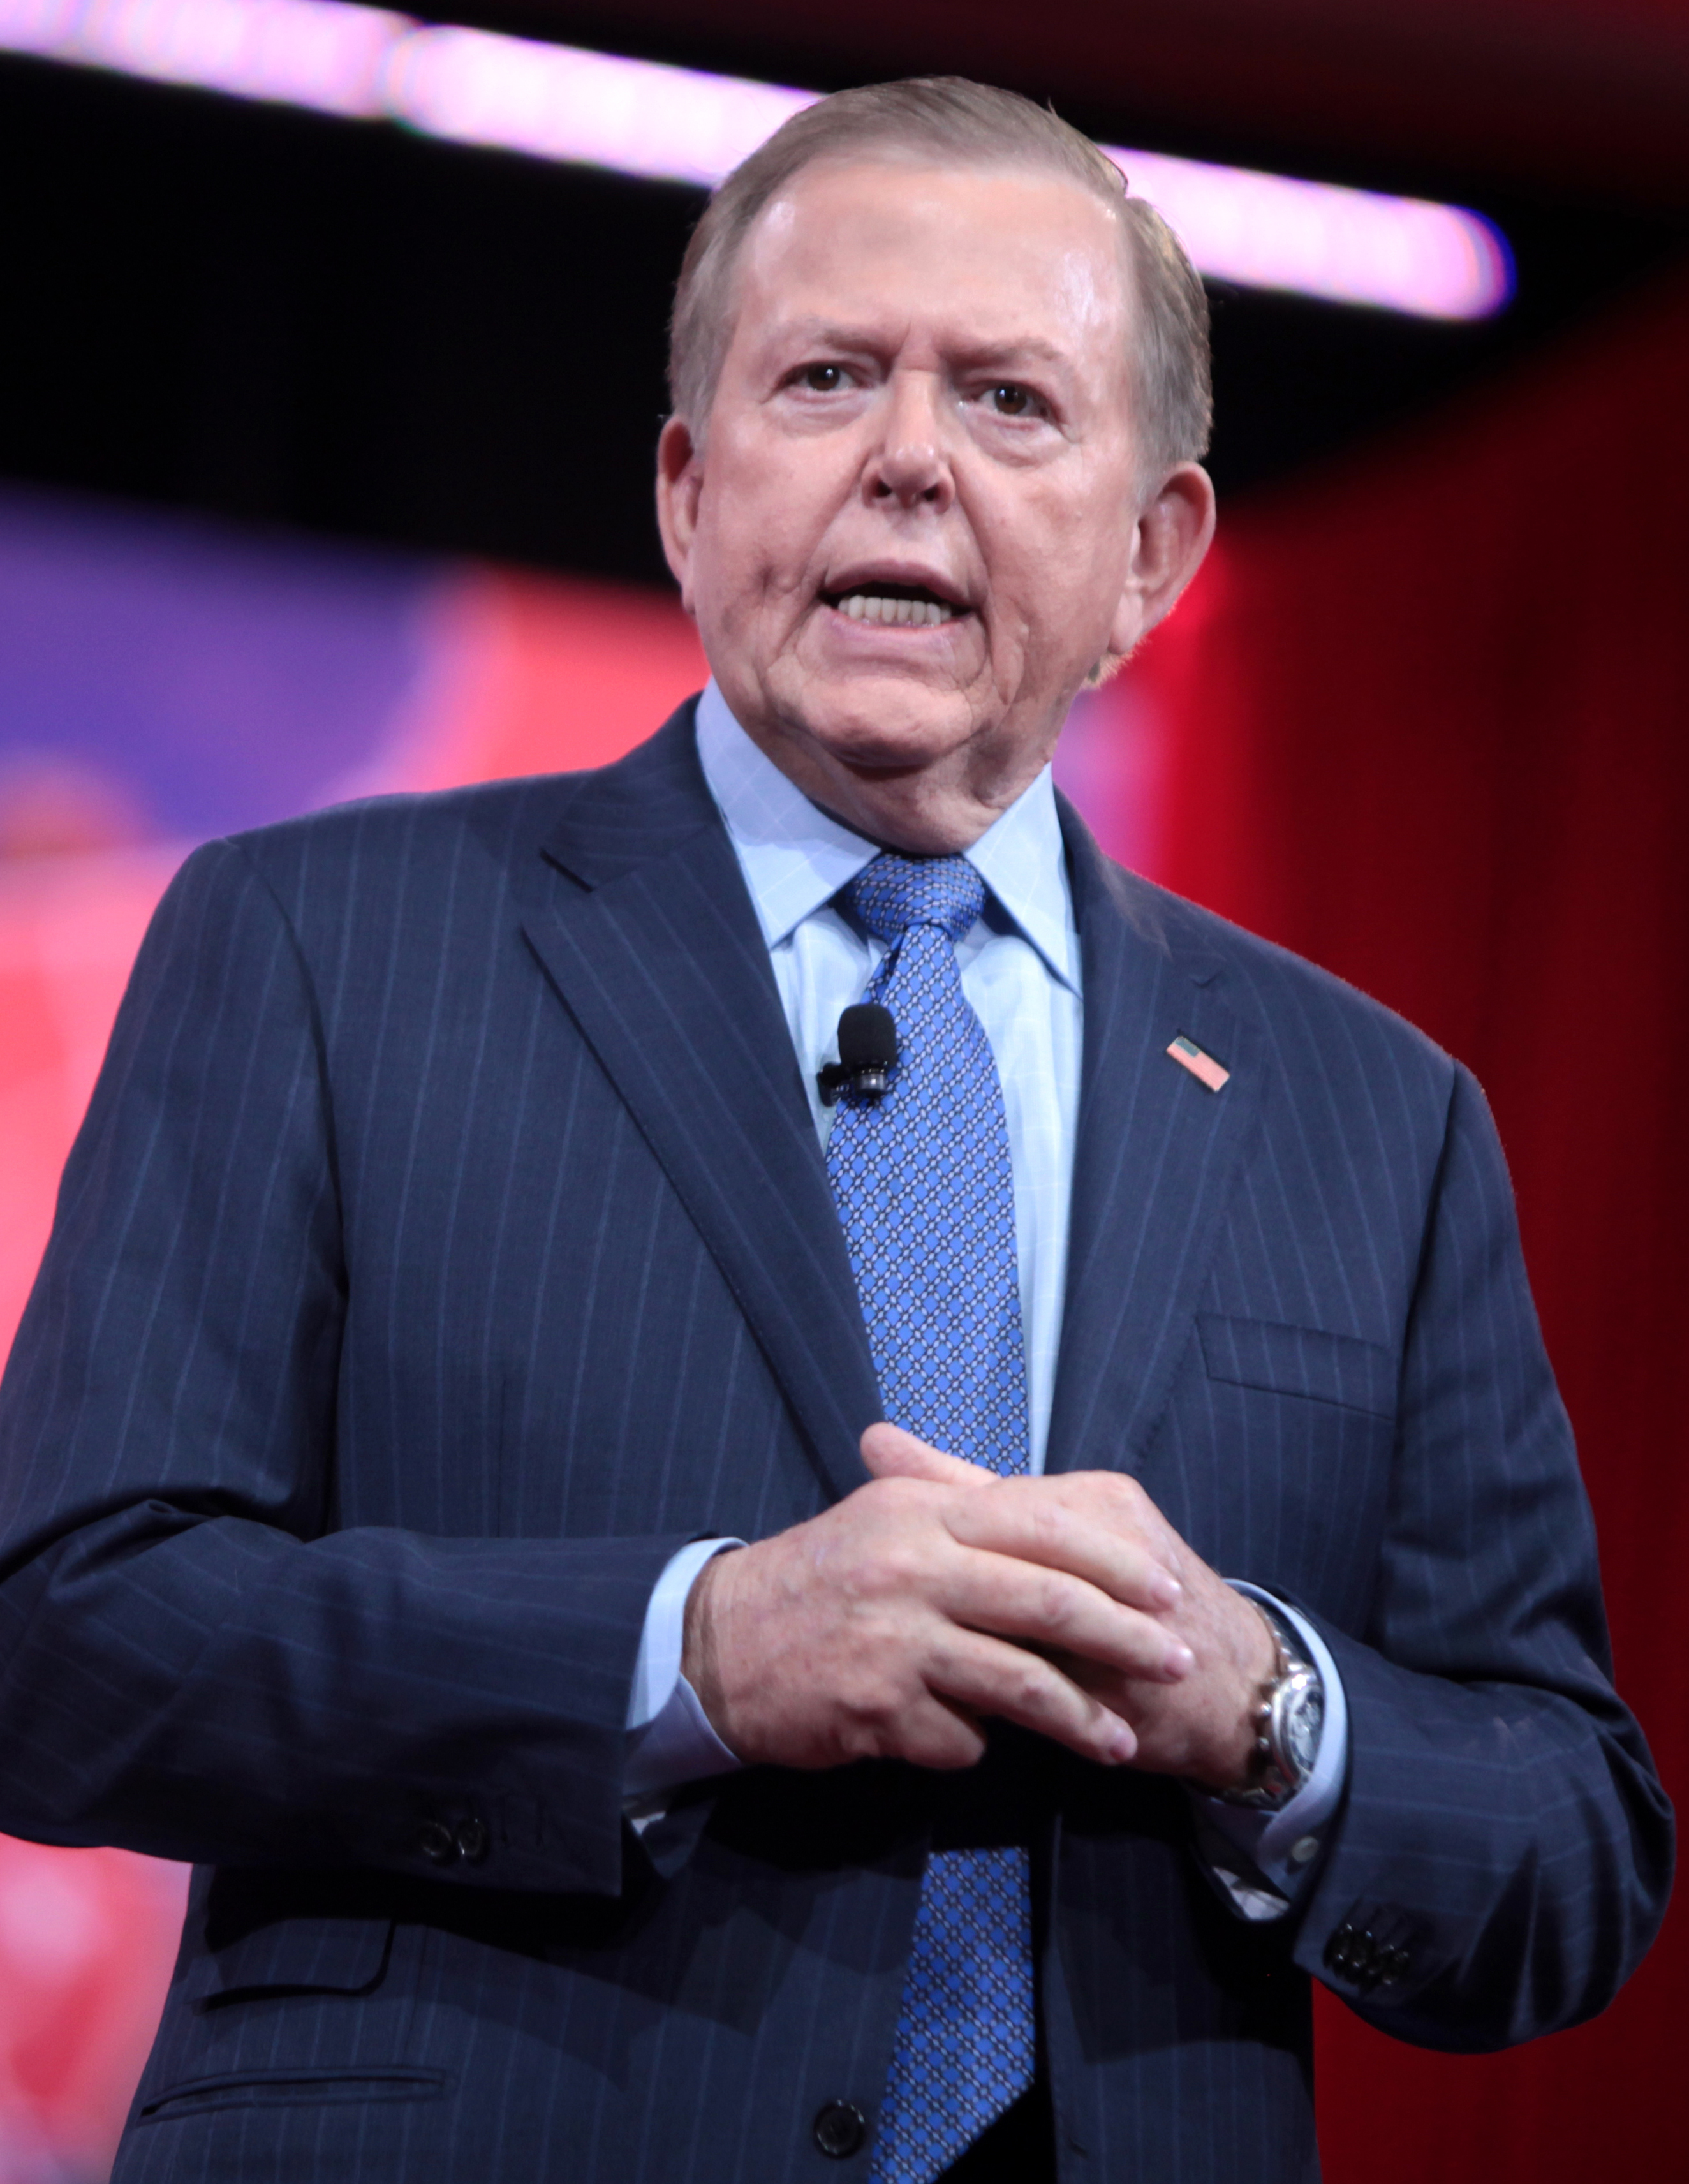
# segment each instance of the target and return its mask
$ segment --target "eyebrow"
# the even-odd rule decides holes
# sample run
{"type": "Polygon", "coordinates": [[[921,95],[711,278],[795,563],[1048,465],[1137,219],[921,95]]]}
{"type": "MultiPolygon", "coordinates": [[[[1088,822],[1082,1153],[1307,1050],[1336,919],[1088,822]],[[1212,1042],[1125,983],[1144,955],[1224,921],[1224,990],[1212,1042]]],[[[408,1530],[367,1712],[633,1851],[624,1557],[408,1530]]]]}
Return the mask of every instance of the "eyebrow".
{"type": "Polygon", "coordinates": [[[1071,353],[1057,345],[1035,337],[988,343],[960,352],[962,361],[980,365],[1047,364],[1066,370],[1074,362],[1071,353]]]}
{"type": "MultiPolygon", "coordinates": [[[[959,350],[956,359],[965,365],[1005,367],[1018,363],[1042,363],[1066,370],[1073,367],[1072,353],[1035,335],[982,342],[959,350]]],[[[800,318],[779,324],[771,331],[773,341],[794,341],[850,352],[872,352],[883,345],[881,336],[868,327],[856,327],[818,318],[800,318]]]]}

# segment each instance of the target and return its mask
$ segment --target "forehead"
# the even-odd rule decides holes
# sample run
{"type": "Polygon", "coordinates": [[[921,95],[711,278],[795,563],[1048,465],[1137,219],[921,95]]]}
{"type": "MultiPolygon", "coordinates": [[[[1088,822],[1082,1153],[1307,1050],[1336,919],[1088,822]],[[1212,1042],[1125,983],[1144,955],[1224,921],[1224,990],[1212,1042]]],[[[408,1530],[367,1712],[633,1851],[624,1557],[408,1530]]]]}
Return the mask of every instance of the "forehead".
{"type": "Polygon", "coordinates": [[[1057,347],[1068,354],[1120,353],[1128,307],[1123,224],[1108,203],[1073,179],[1034,167],[945,167],[889,156],[817,161],[804,168],[757,218],[740,260],[735,344],[821,324],[862,328],[894,339],[928,334],[945,346],[1030,343],[1057,347]]]}

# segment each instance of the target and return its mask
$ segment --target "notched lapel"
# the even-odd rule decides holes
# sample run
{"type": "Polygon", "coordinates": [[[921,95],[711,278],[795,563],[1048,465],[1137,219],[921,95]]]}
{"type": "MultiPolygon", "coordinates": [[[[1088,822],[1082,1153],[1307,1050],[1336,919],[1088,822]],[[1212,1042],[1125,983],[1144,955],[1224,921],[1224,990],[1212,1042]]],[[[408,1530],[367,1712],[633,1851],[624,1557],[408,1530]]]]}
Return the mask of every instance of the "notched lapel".
{"type": "Polygon", "coordinates": [[[825,1483],[841,1496],[865,1480],[856,1442],[882,1411],[856,1287],[766,948],[735,858],[697,765],[688,706],[652,742],[616,767],[587,779],[544,852],[562,873],[524,920],[527,939],[657,1157],[740,1304],[793,1408],[825,1483]]]}
{"type": "Polygon", "coordinates": [[[1064,1318],[1047,1459],[1051,1472],[1095,1467],[1137,1470],[1162,1412],[1217,1242],[1221,1219],[1260,1115],[1268,1067],[1263,1035],[1225,1005],[1217,958],[1192,954],[1161,925],[1155,894],[1108,864],[1077,819],[1064,811],[1081,944],[1084,996],[1084,1054],[1064,1318]],[[1168,1056],[1168,1045],[1182,1034],[1229,1072],[1215,1092],[1168,1056]]]}

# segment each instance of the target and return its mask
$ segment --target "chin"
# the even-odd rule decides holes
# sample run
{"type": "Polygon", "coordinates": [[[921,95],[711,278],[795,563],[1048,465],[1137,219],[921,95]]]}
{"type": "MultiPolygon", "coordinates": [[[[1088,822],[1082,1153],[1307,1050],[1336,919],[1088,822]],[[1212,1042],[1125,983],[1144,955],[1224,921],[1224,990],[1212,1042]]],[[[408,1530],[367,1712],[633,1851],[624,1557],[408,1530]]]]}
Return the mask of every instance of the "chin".
{"type": "Polygon", "coordinates": [[[844,688],[808,688],[794,712],[805,734],[835,760],[854,769],[885,770],[931,763],[967,743],[977,729],[972,710],[959,693],[939,691],[900,677],[853,678],[844,688]]]}

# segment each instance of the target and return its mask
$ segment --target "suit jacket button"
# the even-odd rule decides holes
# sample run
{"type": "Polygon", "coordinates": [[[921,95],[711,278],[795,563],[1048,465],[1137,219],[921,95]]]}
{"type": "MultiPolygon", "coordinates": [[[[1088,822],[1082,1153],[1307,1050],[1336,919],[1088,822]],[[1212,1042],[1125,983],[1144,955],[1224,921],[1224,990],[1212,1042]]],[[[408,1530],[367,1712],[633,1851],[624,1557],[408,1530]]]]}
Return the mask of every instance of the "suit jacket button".
{"type": "Polygon", "coordinates": [[[850,2101],[833,2100],[823,2104],[813,2120],[813,2138],[821,2153],[831,2159],[844,2159],[859,2152],[867,2137],[867,2121],[861,2110],[850,2101]]]}
{"type": "Polygon", "coordinates": [[[477,1816],[470,1816],[457,1827],[454,1841],[457,1854],[468,1863],[477,1864],[486,1857],[489,1841],[489,1832],[485,1822],[477,1816]]]}
{"type": "Polygon", "coordinates": [[[1324,1955],[1327,1967],[1340,1976],[1346,1978],[1364,1990],[1371,1985],[1374,1974],[1376,1945],[1372,1933],[1358,1930],[1352,1922],[1345,1921],[1332,1933],[1324,1955]]]}
{"type": "Polygon", "coordinates": [[[418,1830],[415,1847],[421,1855],[433,1864],[441,1865],[452,1862],[458,1854],[458,1845],[451,1829],[440,1820],[432,1819],[424,1823],[418,1830]]]}

